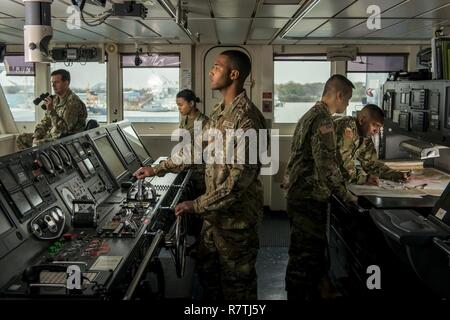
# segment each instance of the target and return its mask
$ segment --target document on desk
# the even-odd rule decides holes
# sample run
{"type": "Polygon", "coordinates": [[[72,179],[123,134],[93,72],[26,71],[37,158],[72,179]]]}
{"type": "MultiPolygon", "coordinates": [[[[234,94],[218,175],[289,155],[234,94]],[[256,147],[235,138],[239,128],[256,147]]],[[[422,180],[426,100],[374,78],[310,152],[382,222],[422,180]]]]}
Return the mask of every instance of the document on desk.
{"type": "Polygon", "coordinates": [[[403,198],[421,198],[424,194],[422,190],[412,189],[413,190],[399,189],[387,189],[377,186],[361,185],[357,185],[353,184],[349,186],[349,190],[357,196],[376,196],[380,197],[403,198]]]}
{"type": "Polygon", "coordinates": [[[411,171],[411,177],[407,184],[399,183],[381,179],[379,186],[359,185],[350,185],[349,188],[355,195],[362,196],[394,197],[397,198],[420,198],[426,195],[439,197],[445,189],[450,181],[450,175],[434,168],[413,168],[411,171]]]}
{"type": "Polygon", "coordinates": [[[407,188],[416,188],[422,186],[422,191],[426,194],[433,196],[440,196],[447,186],[450,181],[450,175],[439,170],[432,168],[424,168],[422,169],[413,169],[411,172],[411,178],[405,186],[407,188]]]}

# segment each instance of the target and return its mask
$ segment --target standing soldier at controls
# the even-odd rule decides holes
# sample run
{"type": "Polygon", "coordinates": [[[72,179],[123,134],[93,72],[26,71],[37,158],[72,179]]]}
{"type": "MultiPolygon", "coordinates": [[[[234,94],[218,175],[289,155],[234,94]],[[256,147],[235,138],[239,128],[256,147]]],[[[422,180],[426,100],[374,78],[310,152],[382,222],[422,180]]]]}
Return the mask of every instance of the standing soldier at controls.
{"type": "Polygon", "coordinates": [[[296,299],[308,301],[319,299],[330,285],[327,274],[328,268],[326,258],[326,222],[330,195],[334,194],[346,202],[356,202],[356,198],[347,190],[345,181],[340,171],[336,155],[337,149],[335,132],[332,117],[334,113],[344,113],[352,95],[353,84],[345,77],[341,75],[333,75],[326,83],[321,100],[316,103],[299,121],[295,130],[285,180],[285,187],[287,187],[287,211],[290,221],[291,228],[289,258],[286,274],[286,288],[289,299],[296,299]]]}
{"type": "MultiPolygon", "coordinates": [[[[259,160],[254,164],[249,161],[247,155],[258,151],[250,149],[244,138],[245,150],[245,163],[207,163],[205,171],[206,193],[194,200],[178,204],[175,210],[176,215],[200,213],[204,218],[197,263],[200,281],[204,290],[204,299],[244,300],[257,298],[257,279],[255,266],[259,243],[257,229],[263,213],[263,192],[261,183],[258,178],[261,166],[259,160]]],[[[251,65],[249,57],[240,51],[230,50],[221,53],[216,59],[213,67],[210,72],[211,86],[212,90],[220,90],[224,100],[214,108],[204,132],[214,128],[221,132],[224,140],[222,145],[226,150],[226,142],[225,138],[227,130],[241,130],[241,132],[256,131],[257,136],[260,129],[266,129],[265,120],[261,112],[248,98],[244,89],[244,82],[250,73],[251,65]]],[[[236,151],[240,148],[234,140],[230,151],[236,151]]],[[[209,147],[214,142],[210,136],[209,147]]]]}

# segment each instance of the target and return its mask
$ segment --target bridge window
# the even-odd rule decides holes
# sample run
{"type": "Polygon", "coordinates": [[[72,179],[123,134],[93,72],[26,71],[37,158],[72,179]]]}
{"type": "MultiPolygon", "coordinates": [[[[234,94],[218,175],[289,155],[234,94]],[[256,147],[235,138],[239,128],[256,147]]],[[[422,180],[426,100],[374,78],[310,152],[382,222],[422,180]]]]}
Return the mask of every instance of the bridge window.
{"type": "Polygon", "coordinates": [[[347,62],[347,78],[352,81],[356,88],[353,92],[352,98],[347,109],[347,115],[355,115],[357,111],[361,110],[366,104],[375,104],[381,107],[382,105],[382,98],[383,86],[387,79],[390,72],[399,71],[406,71],[407,67],[407,54],[367,54],[357,56],[356,60],[347,62]]]}
{"type": "Polygon", "coordinates": [[[51,64],[51,71],[59,69],[65,69],[70,72],[71,77],[70,88],[86,105],[88,113],[88,119],[94,119],[100,122],[107,122],[107,100],[106,81],[107,67],[106,63],[90,62],[82,63],[76,62],[69,64],[60,62],[51,64]]]}
{"type": "Polygon", "coordinates": [[[296,123],[321,97],[325,83],[330,76],[331,64],[324,56],[313,55],[309,56],[278,55],[274,57],[274,122],[279,123],[296,123]]]}
{"type": "Polygon", "coordinates": [[[133,54],[124,54],[121,58],[121,64],[123,75],[123,100],[124,118],[132,122],[141,122],[174,123],[179,122],[179,114],[176,102],[176,96],[180,87],[179,81],[180,75],[180,58],[179,54],[144,53],[139,55],[139,59],[133,54]]]}
{"type": "Polygon", "coordinates": [[[34,88],[35,80],[35,71],[33,63],[25,63],[23,55],[9,55],[4,58],[4,63],[0,63],[0,83],[13,116],[14,120],[17,122],[35,122],[35,105],[32,103],[35,98],[34,88]]]}

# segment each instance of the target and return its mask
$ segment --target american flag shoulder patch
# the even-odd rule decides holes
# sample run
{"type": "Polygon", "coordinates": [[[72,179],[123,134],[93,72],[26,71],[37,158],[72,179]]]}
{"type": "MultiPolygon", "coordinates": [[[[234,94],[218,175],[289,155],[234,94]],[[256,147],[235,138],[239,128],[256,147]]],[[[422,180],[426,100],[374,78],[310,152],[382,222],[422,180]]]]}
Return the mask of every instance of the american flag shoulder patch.
{"type": "Polygon", "coordinates": [[[329,124],[325,124],[319,127],[319,129],[321,133],[321,134],[325,134],[333,132],[334,129],[332,123],[327,123],[329,124]]]}

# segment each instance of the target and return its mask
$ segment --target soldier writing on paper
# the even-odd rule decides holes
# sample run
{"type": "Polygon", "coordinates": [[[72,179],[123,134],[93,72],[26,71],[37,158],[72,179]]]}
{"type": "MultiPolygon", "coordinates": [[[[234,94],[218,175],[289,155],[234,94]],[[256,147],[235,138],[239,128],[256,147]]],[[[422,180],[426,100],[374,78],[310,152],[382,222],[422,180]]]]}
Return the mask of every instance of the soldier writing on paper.
{"type": "Polygon", "coordinates": [[[356,117],[349,116],[339,117],[334,120],[338,150],[338,157],[342,174],[348,183],[375,185],[379,185],[379,178],[389,180],[405,182],[409,179],[409,174],[392,169],[379,161],[372,138],[374,135],[378,134],[384,122],[384,112],[377,106],[373,104],[369,104],[359,111],[356,117]]]}

